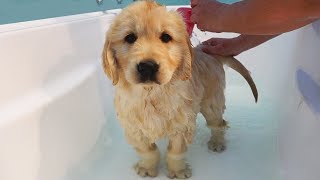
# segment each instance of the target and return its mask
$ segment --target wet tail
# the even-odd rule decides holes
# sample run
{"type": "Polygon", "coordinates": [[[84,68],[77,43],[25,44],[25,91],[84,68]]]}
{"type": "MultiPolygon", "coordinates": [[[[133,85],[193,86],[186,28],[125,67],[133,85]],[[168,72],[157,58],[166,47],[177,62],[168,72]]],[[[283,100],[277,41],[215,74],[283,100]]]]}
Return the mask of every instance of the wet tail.
{"type": "Polygon", "coordinates": [[[250,77],[250,72],[236,59],[233,57],[227,57],[219,56],[215,56],[216,58],[224,64],[225,64],[239,73],[245,78],[251,89],[256,103],[258,100],[258,92],[255,84],[251,76],[250,77]]]}

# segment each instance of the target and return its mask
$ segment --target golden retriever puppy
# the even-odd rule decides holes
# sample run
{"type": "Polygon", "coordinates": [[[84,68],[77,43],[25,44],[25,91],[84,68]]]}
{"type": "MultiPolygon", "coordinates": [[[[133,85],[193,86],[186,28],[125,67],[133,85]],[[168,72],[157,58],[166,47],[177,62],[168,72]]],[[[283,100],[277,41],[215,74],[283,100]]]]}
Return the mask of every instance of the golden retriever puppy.
{"type": "Polygon", "coordinates": [[[135,149],[141,159],[134,167],[139,176],[157,176],[160,154],[156,144],[156,140],[167,137],[169,141],[166,157],[169,178],[187,178],[191,176],[191,170],[184,160],[188,144],[192,143],[196,126],[196,116],[200,111],[205,118],[208,126],[212,131],[212,136],[208,144],[209,150],[221,152],[225,149],[224,135],[227,124],[223,117],[225,106],[224,90],[225,86],[225,73],[222,64],[227,64],[244,76],[252,88],[255,98],[257,98],[257,91],[254,83],[245,67],[232,57],[213,57],[206,54],[196,48],[192,48],[185,24],[181,15],[175,11],[169,11],[164,7],[152,1],[137,1],[123,10],[115,19],[108,30],[103,51],[103,65],[106,75],[111,79],[116,90],[114,102],[117,115],[121,125],[124,129],[127,140],[135,149]]]}

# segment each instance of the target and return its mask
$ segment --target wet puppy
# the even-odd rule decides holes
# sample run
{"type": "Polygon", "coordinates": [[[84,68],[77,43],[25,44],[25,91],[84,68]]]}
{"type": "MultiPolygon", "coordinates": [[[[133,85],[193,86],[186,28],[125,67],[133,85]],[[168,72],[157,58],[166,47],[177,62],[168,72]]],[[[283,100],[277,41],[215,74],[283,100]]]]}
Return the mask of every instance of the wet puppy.
{"type": "Polygon", "coordinates": [[[192,48],[184,21],[181,15],[174,11],[169,11],[164,7],[152,1],[137,1],[123,10],[115,19],[108,30],[103,51],[103,66],[106,74],[112,81],[116,89],[114,103],[118,118],[125,131],[126,139],[135,149],[141,159],[135,166],[136,172],[141,176],[156,176],[160,155],[155,140],[167,137],[169,141],[166,157],[169,178],[187,178],[191,176],[191,170],[184,160],[188,144],[192,143],[196,126],[196,116],[200,111],[207,121],[207,125],[212,131],[212,136],[208,144],[209,150],[221,152],[225,149],[225,142],[224,135],[227,124],[223,117],[225,106],[224,90],[225,86],[225,73],[222,64],[226,64],[240,73],[248,82],[257,100],[257,91],[254,83],[245,67],[233,57],[213,57],[206,54],[196,48],[192,48]]]}

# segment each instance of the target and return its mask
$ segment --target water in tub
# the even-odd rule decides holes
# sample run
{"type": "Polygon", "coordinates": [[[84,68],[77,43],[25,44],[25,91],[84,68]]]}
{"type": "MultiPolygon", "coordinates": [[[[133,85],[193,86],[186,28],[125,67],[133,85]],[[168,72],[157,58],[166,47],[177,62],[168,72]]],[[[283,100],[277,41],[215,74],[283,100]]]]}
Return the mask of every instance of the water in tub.
{"type": "MultiPolygon", "coordinates": [[[[190,179],[205,180],[209,180],[213,179],[222,180],[279,180],[278,149],[276,136],[277,132],[277,122],[280,120],[276,110],[276,97],[268,94],[269,90],[264,90],[263,79],[258,79],[254,77],[259,91],[259,102],[255,104],[249,87],[241,76],[230,68],[226,68],[226,77],[227,81],[226,90],[226,106],[225,119],[228,120],[230,127],[226,136],[227,142],[227,149],[221,153],[214,153],[209,151],[206,144],[210,137],[210,131],[205,125],[205,121],[202,115],[198,115],[197,122],[197,132],[193,144],[189,146],[187,160],[191,166],[193,171],[193,175],[190,179]]],[[[112,104],[109,108],[110,113],[107,118],[106,126],[100,138],[92,152],[75,167],[68,172],[66,180],[131,180],[140,178],[131,167],[139,160],[132,147],[126,142],[123,131],[118,122],[112,104]]],[[[166,147],[166,140],[161,140],[158,144],[162,154],[162,158],[157,179],[167,179],[164,158],[166,147]]],[[[196,44],[200,41],[193,37],[193,43],[196,44]]]]}

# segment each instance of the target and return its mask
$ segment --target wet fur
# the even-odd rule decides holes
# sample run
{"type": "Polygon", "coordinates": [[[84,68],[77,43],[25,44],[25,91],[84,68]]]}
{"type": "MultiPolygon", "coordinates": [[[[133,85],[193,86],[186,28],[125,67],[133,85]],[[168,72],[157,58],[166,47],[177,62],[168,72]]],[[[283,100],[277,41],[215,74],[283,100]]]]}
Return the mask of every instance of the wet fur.
{"type": "Polygon", "coordinates": [[[139,176],[156,176],[160,155],[159,151],[155,143],[156,140],[167,137],[169,141],[166,159],[169,178],[187,178],[191,176],[191,170],[184,159],[188,144],[192,143],[196,127],[196,115],[200,112],[204,115],[208,126],[212,131],[212,136],[208,144],[209,149],[220,152],[225,149],[224,133],[228,123],[222,119],[225,108],[225,98],[224,94],[225,84],[225,73],[222,64],[228,64],[242,74],[250,85],[257,99],[257,90],[248,72],[238,61],[231,57],[213,57],[206,54],[197,48],[192,48],[186,28],[181,16],[176,11],[167,11],[166,8],[152,1],[138,1],[124,9],[115,19],[108,31],[103,52],[103,65],[106,75],[111,79],[116,90],[114,102],[117,115],[128,141],[135,149],[141,159],[134,167],[139,176]],[[157,78],[160,84],[144,84],[138,83],[134,66],[140,61],[147,58],[155,59],[160,66],[157,78]],[[129,45],[123,39],[130,32],[136,32],[139,38],[135,44],[129,45]],[[170,34],[174,40],[168,43],[160,42],[159,37],[164,31],[170,34]]]}

